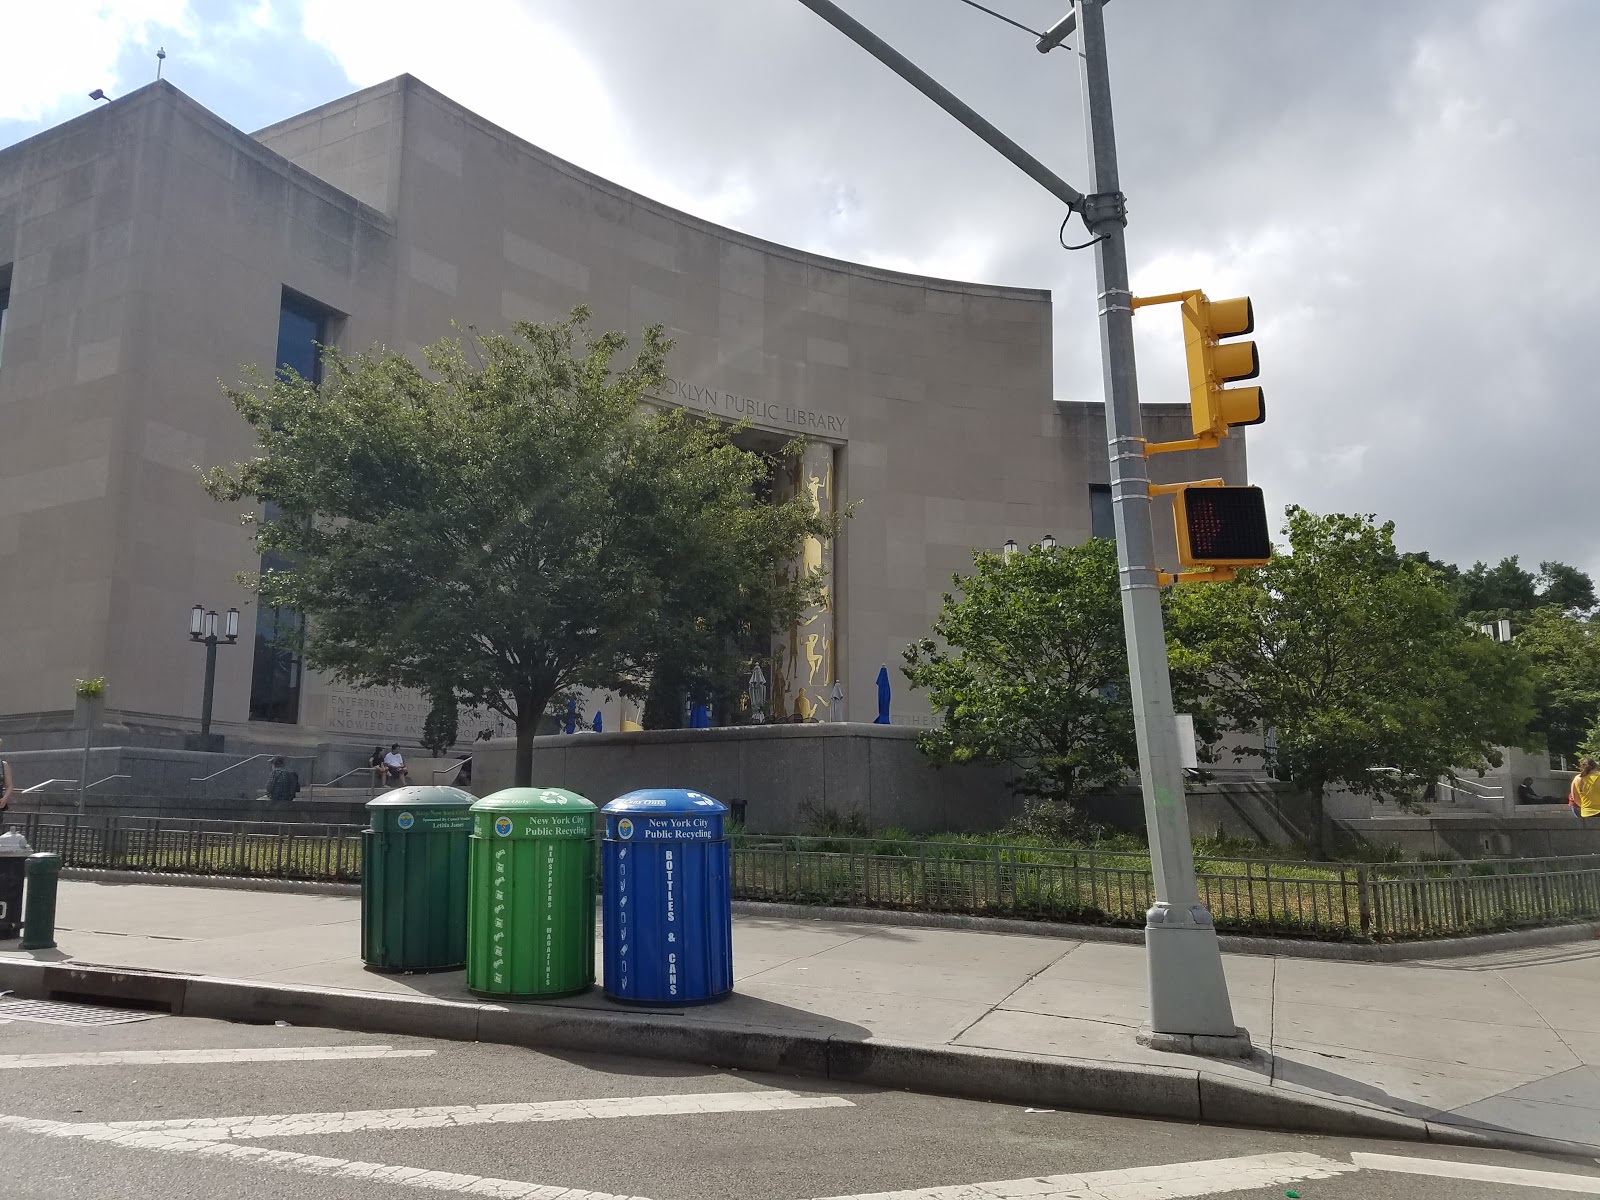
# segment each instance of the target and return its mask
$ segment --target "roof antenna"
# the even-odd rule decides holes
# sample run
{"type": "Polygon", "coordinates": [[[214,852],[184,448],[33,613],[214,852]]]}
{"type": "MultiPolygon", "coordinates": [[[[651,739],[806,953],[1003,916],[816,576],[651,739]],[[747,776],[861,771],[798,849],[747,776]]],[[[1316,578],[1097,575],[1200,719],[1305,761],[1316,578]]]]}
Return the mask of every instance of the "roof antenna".
{"type": "Polygon", "coordinates": [[[156,77],[157,81],[161,81],[164,61],[167,56],[164,47],[159,47],[156,56],[158,60],[157,76],[156,77]]]}

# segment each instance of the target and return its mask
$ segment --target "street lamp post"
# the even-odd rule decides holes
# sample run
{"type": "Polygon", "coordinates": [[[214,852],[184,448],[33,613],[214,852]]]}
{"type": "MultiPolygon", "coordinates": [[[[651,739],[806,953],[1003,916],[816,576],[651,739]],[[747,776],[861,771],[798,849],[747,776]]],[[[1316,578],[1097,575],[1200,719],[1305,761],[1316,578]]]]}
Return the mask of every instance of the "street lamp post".
{"type": "MultiPolygon", "coordinates": [[[[1048,53],[1077,30],[1092,180],[1087,196],[1071,186],[830,0],[799,1],[911,84],[1082,217],[1094,240],[1114,517],[1140,771],[1154,878],[1155,903],[1147,914],[1146,941],[1152,1031],[1141,1038],[1160,1048],[1218,1054],[1248,1054],[1249,1036],[1234,1024],[1214,924],[1198,895],[1164,637],[1132,334],[1132,306],[1124,238],[1126,209],[1118,178],[1102,9],[1107,0],[1075,0],[1073,10],[1039,39],[1037,50],[1048,53]]],[[[1008,558],[1017,552],[1009,540],[1002,554],[1008,558]]]]}
{"type": "Polygon", "coordinates": [[[217,645],[221,642],[231,645],[237,643],[239,630],[239,610],[231,607],[226,614],[223,635],[218,634],[218,613],[214,610],[207,610],[197,604],[192,608],[189,635],[191,640],[206,645],[206,660],[202,706],[200,738],[202,742],[208,741],[211,733],[217,645]]]}
{"type": "Polygon", "coordinates": [[[1126,214],[1118,173],[1103,17],[1104,0],[1075,0],[1073,11],[1041,38],[1037,48],[1042,54],[1060,45],[1076,26],[1090,171],[1089,193],[1080,209],[1094,246],[1112,497],[1141,784],[1154,880],[1155,902],[1148,912],[1145,934],[1152,1044],[1168,1048],[1200,1048],[1219,1053],[1249,1053],[1248,1035],[1234,1023],[1213,920],[1198,894],[1166,648],[1150,508],[1149,482],[1135,367],[1131,296],[1124,232],[1126,214]]]}

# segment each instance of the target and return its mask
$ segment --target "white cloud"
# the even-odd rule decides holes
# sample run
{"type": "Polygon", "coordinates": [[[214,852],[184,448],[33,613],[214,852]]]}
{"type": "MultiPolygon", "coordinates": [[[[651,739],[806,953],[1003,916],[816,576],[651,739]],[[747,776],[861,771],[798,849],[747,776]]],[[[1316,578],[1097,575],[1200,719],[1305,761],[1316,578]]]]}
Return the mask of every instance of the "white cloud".
{"type": "Polygon", "coordinates": [[[365,87],[409,72],[461,104],[556,155],[658,200],[722,223],[735,220],[753,204],[753,188],[737,171],[681,186],[667,175],[648,169],[628,130],[630,123],[619,115],[601,73],[558,27],[535,16],[525,0],[477,0],[442,10],[435,0],[303,0],[304,37],[326,50],[356,86],[365,87]]]}
{"type": "Polygon", "coordinates": [[[87,92],[99,87],[115,97],[125,86],[117,71],[118,58],[129,45],[156,49],[158,30],[182,30],[191,18],[187,0],[49,0],[41,3],[11,0],[0,20],[5,28],[6,64],[0,75],[0,121],[38,121],[71,103],[87,103],[87,92]]]}

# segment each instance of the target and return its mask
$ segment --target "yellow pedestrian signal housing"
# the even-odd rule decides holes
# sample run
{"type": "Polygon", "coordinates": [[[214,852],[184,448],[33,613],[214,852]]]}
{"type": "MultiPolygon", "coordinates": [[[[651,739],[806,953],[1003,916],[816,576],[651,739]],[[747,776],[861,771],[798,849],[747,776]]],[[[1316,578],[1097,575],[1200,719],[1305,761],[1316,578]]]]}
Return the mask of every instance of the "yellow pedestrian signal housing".
{"type": "Polygon", "coordinates": [[[1262,489],[1251,486],[1219,486],[1207,483],[1174,486],[1173,496],[1179,563],[1188,568],[1233,568],[1265,565],[1271,559],[1271,542],[1262,489]]]}
{"type": "Polygon", "coordinates": [[[1259,359],[1254,341],[1224,342],[1220,339],[1252,334],[1254,327],[1253,307],[1248,296],[1210,302],[1202,292],[1187,293],[1181,306],[1191,398],[1191,413],[1194,435],[1224,437],[1230,427],[1260,424],[1265,419],[1263,390],[1258,386],[1226,388],[1222,385],[1259,376],[1259,359]]]}

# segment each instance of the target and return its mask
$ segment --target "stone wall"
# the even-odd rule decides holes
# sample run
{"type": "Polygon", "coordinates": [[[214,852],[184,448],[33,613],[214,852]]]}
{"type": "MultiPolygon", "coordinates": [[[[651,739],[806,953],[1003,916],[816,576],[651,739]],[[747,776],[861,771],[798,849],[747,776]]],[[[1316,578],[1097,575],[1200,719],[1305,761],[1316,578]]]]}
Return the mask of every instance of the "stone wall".
{"type": "MultiPolygon", "coordinates": [[[[826,809],[860,816],[873,828],[900,827],[919,833],[952,831],[985,832],[999,828],[1020,811],[1020,803],[1006,790],[1004,772],[989,767],[934,767],[916,746],[917,730],[872,724],[834,723],[714,729],[563,735],[535,738],[532,779],[536,785],[566,787],[602,804],[629,791],[649,787],[689,787],[725,801],[745,800],[747,829],[756,833],[805,832],[808,814],[826,809]]],[[[512,784],[514,741],[479,743],[473,757],[473,791],[483,796],[512,784]]]]}
{"type": "Polygon", "coordinates": [[[1525,806],[1517,815],[1504,817],[1487,814],[1376,817],[1341,821],[1340,828],[1369,842],[1398,846],[1407,860],[1425,855],[1458,858],[1508,857],[1513,858],[1541,858],[1600,853],[1600,828],[1586,828],[1562,805],[1525,806]]]}

